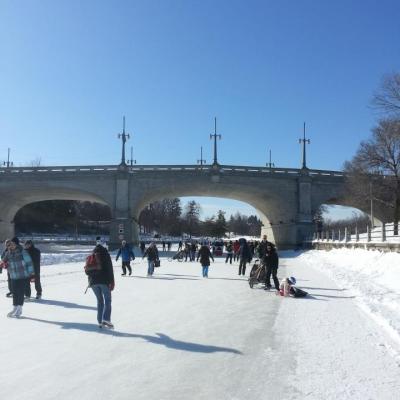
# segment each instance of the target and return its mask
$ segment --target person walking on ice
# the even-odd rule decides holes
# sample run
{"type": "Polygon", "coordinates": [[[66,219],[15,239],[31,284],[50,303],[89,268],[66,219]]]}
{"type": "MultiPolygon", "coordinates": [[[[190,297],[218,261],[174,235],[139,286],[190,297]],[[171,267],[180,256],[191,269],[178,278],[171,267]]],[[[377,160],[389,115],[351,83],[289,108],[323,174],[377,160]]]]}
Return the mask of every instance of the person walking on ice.
{"type": "Polygon", "coordinates": [[[130,245],[127,244],[126,240],[122,240],[121,244],[123,245],[119,248],[119,249],[116,256],[116,260],[117,262],[119,258],[121,255],[122,263],[122,269],[123,271],[122,276],[126,276],[126,270],[128,270],[130,276],[132,273],[132,269],[129,262],[135,260],[135,255],[130,245]]]}
{"type": "Polygon", "coordinates": [[[112,261],[109,253],[100,237],[96,237],[96,246],[93,251],[94,261],[93,266],[85,265],[85,271],[88,276],[89,286],[95,294],[97,301],[97,320],[100,328],[106,327],[107,328],[114,328],[114,326],[111,322],[111,311],[112,309],[111,304],[112,300],[111,293],[115,286],[112,261]]]}
{"type": "MultiPolygon", "coordinates": [[[[41,299],[42,295],[42,289],[40,277],[41,253],[39,249],[34,246],[33,240],[27,240],[24,244],[24,248],[29,254],[32,260],[34,269],[34,282],[36,293],[36,298],[37,300],[41,299]]],[[[26,293],[27,297],[31,297],[31,290],[30,283],[29,281],[26,289],[26,293]]]]}
{"type": "Polygon", "coordinates": [[[22,315],[22,311],[24,302],[24,293],[26,288],[29,283],[31,277],[34,276],[34,269],[32,260],[29,254],[19,243],[19,239],[15,236],[11,241],[6,251],[2,257],[2,262],[7,263],[12,285],[13,299],[13,309],[6,315],[9,317],[14,317],[18,318],[22,315]]]}
{"type": "Polygon", "coordinates": [[[200,263],[202,267],[202,273],[203,277],[208,278],[208,272],[210,264],[210,257],[214,263],[214,259],[210,250],[208,246],[207,246],[204,242],[199,250],[197,256],[197,260],[198,262],[200,258],[200,263]]]}
{"type": "Polygon", "coordinates": [[[155,261],[159,259],[158,250],[156,246],[155,242],[152,242],[148,248],[146,250],[142,258],[145,258],[147,255],[148,267],[147,276],[152,276],[154,272],[155,265],[155,261]]]}

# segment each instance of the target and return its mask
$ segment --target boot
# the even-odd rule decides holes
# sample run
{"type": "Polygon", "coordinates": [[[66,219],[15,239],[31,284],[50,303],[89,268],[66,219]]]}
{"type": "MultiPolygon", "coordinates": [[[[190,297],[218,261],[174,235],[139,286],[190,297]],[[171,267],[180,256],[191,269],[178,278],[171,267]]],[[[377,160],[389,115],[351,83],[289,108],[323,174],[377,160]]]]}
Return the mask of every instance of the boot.
{"type": "Polygon", "coordinates": [[[18,306],[13,306],[13,309],[7,314],[7,318],[8,317],[10,318],[15,317],[15,313],[17,312],[18,308],[18,306]]]}
{"type": "Polygon", "coordinates": [[[20,305],[16,307],[18,308],[17,309],[14,315],[14,317],[19,318],[22,314],[22,307],[24,307],[20,305]]]}

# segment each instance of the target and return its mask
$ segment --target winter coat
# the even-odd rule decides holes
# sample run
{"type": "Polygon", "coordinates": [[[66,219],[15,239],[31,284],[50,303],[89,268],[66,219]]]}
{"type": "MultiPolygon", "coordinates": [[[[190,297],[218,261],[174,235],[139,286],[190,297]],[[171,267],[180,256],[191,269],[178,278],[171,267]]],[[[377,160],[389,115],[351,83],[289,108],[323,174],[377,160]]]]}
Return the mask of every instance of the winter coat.
{"type": "Polygon", "coordinates": [[[240,243],[237,241],[235,241],[233,245],[233,249],[235,254],[239,252],[240,248],[240,243]]]}
{"type": "Polygon", "coordinates": [[[226,251],[229,255],[230,254],[233,252],[233,245],[229,243],[229,244],[226,245],[226,251]]]}
{"type": "Polygon", "coordinates": [[[12,280],[26,279],[34,275],[34,270],[32,260],[28,252],[19,245],[14,250],[8,249],[4,254],[2,258],[3,262],[8,263],[8,272],[12,280]]]}
{"type": "Polygon", "coordinates": [[[264,258],[263,256],[263,261],[267,268],[278,268],[279,262],[279,258],[277,253],[275,249],[273,247],[272,250],[268,252],[269,251],[266,252],[264,258]]]}
{"type": "Polygon", "coordinates": [[[251,262],[252,256],[248,245],[246,241],[245,241],[241,243],[240,249],[239,251],[240,259],[247,262],[251,262]]]}
{"type": "Polygon", "coordinates": [[[275,245],[272,243],[268,241],[264,241],[264,240],[260,242],[257,249],[258,253],[258,257],[263,260],[266,254],[268,244],[269,245],[273,248],[275,248],[275,245]]]}
{"type": "Polygon", "coordinates": [[[210,264],[210,257],[214,262],[214,259],[208,246],[203,245],[198,252],[197,259],[198,262],[200,258],[200,262],[202,266],[209,266],[210,264]]]}
{"type": "Polygon", "coordinates": [[[126,246],[123,246],[118,250],[116,258],[116,261],[118,261],[118,258],[121,256],[123,262],[128,262],[132,259],[133,260],[135,259],[135,255],[133,251],[129,245],[124,245],[126,246]]]}
{"type": "Polygon", "coordinates": [[[39,274],[40,268],[41,258],[41,254],[40,250],[33,245],[30,245],[32,246],[25,250],[28,252],[32,260],[35,273],[35,274],[39,274]]]}
{"type": "Polygon", "coordinates": [[[112,261],[109,253],[107,249],[99,244],[94,248],[93,252],[96,258],[96,261],[100,264],[101,268],[100,270],[94,270],[87,273],[89,282],[90,285],[101,284],[110,285],[114,285],[114,278],[112,261]]]}
{"type": "Polygon", "coordinates": [[[143,256],[143,258],[147,256],[147,259],[150,261],[154,261],[158,259],[159,258],[158,251],[157,247],[155,246],[149,246],[146,250],[143,256]]]}

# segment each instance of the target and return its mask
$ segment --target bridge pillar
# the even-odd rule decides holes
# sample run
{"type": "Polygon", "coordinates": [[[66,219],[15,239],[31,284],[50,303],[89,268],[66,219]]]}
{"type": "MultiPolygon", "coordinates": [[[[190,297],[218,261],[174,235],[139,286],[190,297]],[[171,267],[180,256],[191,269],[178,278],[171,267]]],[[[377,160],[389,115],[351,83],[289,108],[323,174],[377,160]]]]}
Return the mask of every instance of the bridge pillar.
{"type": "Polygon", "coordinates": [[[3,242],[7,239],[10,239],[15,236],[15,230],[14,223],[10,222],[4,221],[0,219],[0,241],[3,242]]]}
{"type": "Polygon", "coordinates": [[[121,241],[125,240],[129,243],[137,244],[138,240],[137,224],[134,221],[131,215],[129,189],[129,174],[123,170],[118,173],[115,183],[114,204],[112,210],[113,217],[111,221],[110,230],[110,239],[109,248],[112,250],[120,246],[121,241]]]}
{"type": "Polygon", "coordinates": [[[297,233],[297,245],[301,244],[305,238],[311,235],[313,230],[312,200],[312,178],[309,176],[308,169],[305,168],[301,170],[301,175],[298,180],[298,202],[297,233]]]}

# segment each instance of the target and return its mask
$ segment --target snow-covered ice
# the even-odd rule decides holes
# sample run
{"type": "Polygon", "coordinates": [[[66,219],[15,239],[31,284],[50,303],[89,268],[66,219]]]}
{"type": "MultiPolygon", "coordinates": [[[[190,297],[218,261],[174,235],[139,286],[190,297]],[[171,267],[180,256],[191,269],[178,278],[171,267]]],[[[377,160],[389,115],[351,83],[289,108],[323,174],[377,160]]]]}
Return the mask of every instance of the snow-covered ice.
{"type": "Polygon", "coordinates": [[[0,350],[2,370],[0,377],[0,397],[8,400],[93,399],[181,400],[326,399],[398,399],[400,391],[400,324],[399,301],[400,255],[357,250],[313,251],[301,253],[282,252],[279,278],[289,275],[296,276],[299,286],[310,292],[310,297],[303,299],[284,298],[258,288],[250,289],[246,279],[237,275],[237,265],[226,265],[221,258],[211,265],[208,279],[202,278],[199,263],[168,262],[164,257],[153,278],[146,278],[147,263],[139,257],[134,262],[133,277],[121,277],[119,263],[115,263],[116,288],[113,294],[112,320],[115,325],[115,331],[101,330],[97,327],[94,295],[90,292],[84,294],[87,283],[83,270],[83,262],[89,248],[45,250],[42,272],[43,300],[26,302],[22,320],[6,318],[12,302],[4,296],[7,290],[5,274],[0,275],[0,350]]]}

